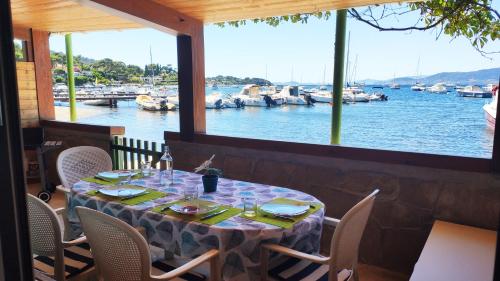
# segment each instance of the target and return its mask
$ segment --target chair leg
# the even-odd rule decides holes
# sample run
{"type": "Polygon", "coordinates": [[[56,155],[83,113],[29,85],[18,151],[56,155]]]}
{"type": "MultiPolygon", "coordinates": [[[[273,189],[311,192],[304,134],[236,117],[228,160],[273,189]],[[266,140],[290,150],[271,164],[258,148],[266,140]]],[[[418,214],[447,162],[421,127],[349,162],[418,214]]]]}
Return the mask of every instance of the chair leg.
{"type": "Polygon", "coordinates": [[[269,252],[267,248],[263,247],[261,247],[260,259],[261,267],[261,281],[267,281],[268,273],[268,260],[269,252]]]}
{"type": "Polygon", "coordinates": [[[210,281],[220,281],[221,279],[221,274],[220,267],[221,269],[220,259],[219,255],[216,255],[216,256],[210,259],[210,281]]]}
{"type": "Polygon", "coordinates": [[[353,272],[353,280],[355,281],[359,281],[359,273],[357,267],[354,267],[353,272]]]}

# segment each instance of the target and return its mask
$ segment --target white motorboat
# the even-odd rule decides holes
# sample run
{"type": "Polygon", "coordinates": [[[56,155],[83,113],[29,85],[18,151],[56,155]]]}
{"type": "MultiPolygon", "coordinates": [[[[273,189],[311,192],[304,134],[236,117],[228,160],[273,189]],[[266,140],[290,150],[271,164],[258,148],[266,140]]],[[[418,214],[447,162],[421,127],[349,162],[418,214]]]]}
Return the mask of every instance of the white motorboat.
{"type": "Polygon", "coordinates": [[[490,83],[483,87],[484,90],[488,92],[492,92],[494,87],[497,85],[493,84],[490,83]]]}
{"type": "Polygon", "coordinates": [[[448,91],[446,87],[443,83],[438,83],[432,86],[427,88],[427,92],[431,93],[442,94],[446,94],[448,91]]]}
{"type": "Polygon", "coordinates": [[[485,114],[485,118],[488,126],[489,127],[494,130],[495,128],[496,119],[497,107],[499,91],[498,88],[493,94],[493,98],[491,102],[487,104],[484,105],[483,108],[485,114]]]}
{"type": "Polygon", "coordinates": [[[98,106],[109,106],[110,102],[108,99],[93,99],[91,100],[87,100],[83,101],[83,104],[87,105],[98,106]]]}
{"type": "Polygon", "coordinates": [[[297,86],[287,86],[282,89],[282,90],[278,95],[284,99],[286,99],[285,100],[287,104],[296,105],[313,105],[314,101],[311,97],[311,95],[307,94],[303,96],[299,94],[299,91],[297,86]]]}
{"type": "Polygon", "coordinates": [[[268,107],[280,105],[286,101],[281,97],[273,97],[274,95],[265,94],[261,94],[259,85],[250,84],[245,86],[244,86],[240,93],[231,97],[238,98],[247,106],[264,107],[268,107]]]}
{"type": "Polygon", "coordinates": [[[471,86],[467,86],[462,89],[458,89],[457,91],[457,95],[461,97],[465,97],[482,98],[491,98],[493,93],[484,91],[481,87],[473,85],[469,85],[471,86]]]}
{"type": "Polygon", "coordinates": [[[386,101],[388,100],[388,96],[382,93],[374,93],[369,95],[369,100],[372,101],[386,101]]]}
{"type": "Polygon", "coordinates": [[[205,97],[205,108],[208,109],[222,109],[223,107],[223,101],[221,95],[218,93],[214,93],[205,97]]]}
{"type": "Polygon", "coordinates": [[[171,95],[166,98],[169,104],[170,103],[171,103],[177,106],[178,108],[179,104],[179,99],[178,95],[171,95]]]}
{"type": "Polygon", "coordinates": [[[156,99],[146,95],[140,95],[136,97],[136,103],[140,109],[146,110],[149,111],[166,111],[175,110],[177,106],[171,103],[170,103],[165,99],[158,98],[156,99]]]}
{"type": "Polygon", "coordinates": [[[420,83],[417,83],[411,87],[411,90],[414,91],[425,91],[426,89],[425,85],[420,83]]]}
{"type": "Polygon", "coordinates": [[[400,85],[396,83],[392,83],[390,86],[390,89],[400,89],[400,85]]]}
{"type": "Polygon", "coordinates": [[[318,91],[310,93],[312,99],[313,98],[316,102],[321,103],[332,103],[333,101],[333,96],[332,92],[326,91],[318,91]]]}
{"type": "Polygon", "coordinates": [[[225,108],[244,108],[245,104],[245,103],[241,98],[229,96],[229,97],[224,98],[222,99],[223,103],[222,107],[225,108]]]}
{"type": "Polygon", "coordinates": [[[351,103],[362,102],[368,102],[370,101],[370,97],[368,94],[364,93],[345,92],[343,95],[343,102],[351,103]]]}

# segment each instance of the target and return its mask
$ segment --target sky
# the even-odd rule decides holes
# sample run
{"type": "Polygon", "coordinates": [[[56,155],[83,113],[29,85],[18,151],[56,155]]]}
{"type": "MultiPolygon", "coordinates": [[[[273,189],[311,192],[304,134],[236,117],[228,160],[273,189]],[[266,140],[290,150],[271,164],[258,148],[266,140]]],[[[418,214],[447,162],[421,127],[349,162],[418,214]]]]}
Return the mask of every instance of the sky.
{"type": "MultiPolygon", "coordinates": [[[[228,26],[223,28],[213,25],[205,25],[205,58],[206,76],[227,75],[239,77],[257,77],[266,78],[273,82],[297,81],[303,83],[330,83],[333,79],[333,63],[335,24],[335,15],[328,20],[310,19],[307,24],[295,23],[283,23],[274,28],[263,23],[256,24],[252,23],[237,28],[228,26]]],[[[348,18],[347,29],[350,34],[349,55],[350,65],[355,67],[350,68],[350,80],[378,79],[383,80],[406,76],[427,75],[448,71],[470,71],[489,68],[500,67],[500,54],[490,55],[489,59],[480,55],[465,38],[452,39],[444,33],[437,41],[435,31],[391,32],[380,32],[364,23],[348,18]]],[[[154,63],[177,65],[176,41],[174,36],[152,29],[139,29],[135,30],[73,33],[73,53],[96,59],[109,58],[144,67],[150,60],[149,50],[151,46],[154,63]]],[[[52,34],[50,38],[51,50],[65,52],[64,35],[52,34]]],[[[416,20],[412,14],[388,20],[392,24],[406,24],[416,20]]],[[[500,42],[487,44],[487,50],[494,51],[500,50],[500,42]]]]}

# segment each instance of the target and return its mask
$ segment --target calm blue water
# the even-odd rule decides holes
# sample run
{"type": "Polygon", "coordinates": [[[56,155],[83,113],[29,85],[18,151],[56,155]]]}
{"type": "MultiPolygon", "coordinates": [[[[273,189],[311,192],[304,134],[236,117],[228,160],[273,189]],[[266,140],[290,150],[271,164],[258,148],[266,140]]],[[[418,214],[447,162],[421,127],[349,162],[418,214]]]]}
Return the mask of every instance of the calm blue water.
{"type": "MultiPolygon", "coordinates": [[[[486,125],[482,108],[491,99],[477,99],[456,97],[454,92],[442,95],[411,91],[407,86],[399,90],[377,89],[390,97],[388,102],[357,103],[343,106],[342,135],[342,145],[346,146],[417,152],[490,158],[492,153],[493,133],[486,125]]],[[[313,107],[297,106],[285,106],[274,108],[264,108],[248,107],[243,109],[206,110],[207,134],[322,144],[330,144],[331,108],[328,104],[317,104],[313,107]]],[[[96,112],[93,116],[79,118],[78,122],[106,125],[120,125],[126,127],[126,136],[159,142],[163,141],[163,130],[179,131],[178,112],[148,112],[137,109],[134,101],[122,101],[117,109],[95,107],[78,104],[80,108],[96,112]]],[[[228,88],[216,90],[224,93],[239,92],[240,88],[228,88]]],[[[367,92],[376,91],[366,87],[367,92]]],[[[207,95],[213,91],[207,88],[207,95]]]]}

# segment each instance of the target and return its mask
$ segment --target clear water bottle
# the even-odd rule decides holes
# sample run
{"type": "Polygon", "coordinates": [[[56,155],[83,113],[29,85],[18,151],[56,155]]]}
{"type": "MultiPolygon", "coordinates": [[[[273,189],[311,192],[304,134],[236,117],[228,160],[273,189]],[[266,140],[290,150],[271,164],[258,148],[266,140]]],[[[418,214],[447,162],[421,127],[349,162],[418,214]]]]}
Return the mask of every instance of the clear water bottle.
{"type": "Polygon", "coordinates": [[[164,145],[164,149],[162,157],[160,159],[160,184],[163,185],[169,185],[173,184],[173,159],[169,152],[169,147],[164,145]]]}

